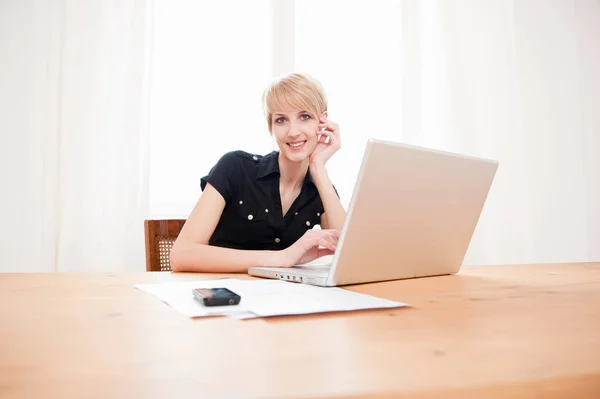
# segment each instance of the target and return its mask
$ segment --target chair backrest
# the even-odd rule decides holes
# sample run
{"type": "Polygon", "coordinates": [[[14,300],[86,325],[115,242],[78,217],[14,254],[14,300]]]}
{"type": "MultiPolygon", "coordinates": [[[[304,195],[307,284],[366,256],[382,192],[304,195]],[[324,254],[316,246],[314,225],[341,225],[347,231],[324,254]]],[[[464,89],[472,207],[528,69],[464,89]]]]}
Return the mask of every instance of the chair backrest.
{"type": "Polygon", "coordinates": [[[185,223],[186,219],[165,219],[161,220],[144,220],[146,257],[146,271],[171,271],[170,260],[170,251],[174,243],[185,223]]]}

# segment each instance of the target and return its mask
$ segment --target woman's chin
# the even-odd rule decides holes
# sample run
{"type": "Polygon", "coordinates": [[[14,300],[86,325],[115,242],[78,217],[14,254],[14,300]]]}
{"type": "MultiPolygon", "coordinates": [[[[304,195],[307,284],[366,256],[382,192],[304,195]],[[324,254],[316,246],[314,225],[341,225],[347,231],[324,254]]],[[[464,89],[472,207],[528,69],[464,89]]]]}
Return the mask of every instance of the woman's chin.
{"type": "Polygon", "coordinates": [[[301,149],[295,149],[291,148],[286,144],[284,148],[280,148],[287,159],[293,162],[302,162],[306,160],[310,157],[311,152],[307,145],[301,149]]]}
{"type": "Polygon", "coordinates": [[[309,158],[309,154],[304,152],[305,151],[300,152],[290,151],[286,151],[285,154],[288,159],[293,162],[302,162],[309,158]]]}

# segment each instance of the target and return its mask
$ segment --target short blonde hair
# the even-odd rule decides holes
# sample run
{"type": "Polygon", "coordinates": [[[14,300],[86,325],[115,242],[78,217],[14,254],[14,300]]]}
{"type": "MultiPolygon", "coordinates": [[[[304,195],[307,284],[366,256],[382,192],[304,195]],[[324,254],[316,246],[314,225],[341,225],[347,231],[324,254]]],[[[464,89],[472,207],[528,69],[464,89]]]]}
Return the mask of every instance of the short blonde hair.
{"type": "Polygon", "coordinates": [[[278,110],[293,109],[305,111],[310,114],[314,118],[318,119],[321,114],[327,110],[327,99],[322,86],[318,81],[307,74],[301,73],[294,73],[275,79],[263,93],[262,100],[264,113],[267,120],[269,131],[272,132],[272,114],[278,110]]]}

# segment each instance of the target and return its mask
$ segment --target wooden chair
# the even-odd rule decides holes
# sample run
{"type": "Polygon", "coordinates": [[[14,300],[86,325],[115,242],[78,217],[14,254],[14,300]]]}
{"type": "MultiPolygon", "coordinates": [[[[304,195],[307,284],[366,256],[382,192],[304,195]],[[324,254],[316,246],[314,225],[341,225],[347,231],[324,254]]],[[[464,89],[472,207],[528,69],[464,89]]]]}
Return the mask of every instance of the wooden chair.
{"type": "Polygon", "coordinates": [[[169,259],[171,249],[182,228],[185,223],[186,219],[166,219],[162,220],[144,220],[145,239],[146,259],[146,271],[171,271],[170,261],[169,259]]]}

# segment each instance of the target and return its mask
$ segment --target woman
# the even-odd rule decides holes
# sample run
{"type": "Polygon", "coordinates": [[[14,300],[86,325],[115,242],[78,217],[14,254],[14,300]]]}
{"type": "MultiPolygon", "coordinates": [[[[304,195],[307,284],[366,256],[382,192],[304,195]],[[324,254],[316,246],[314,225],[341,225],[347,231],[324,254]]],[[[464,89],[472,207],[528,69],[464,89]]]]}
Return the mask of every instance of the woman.
{"type": "Polygon", "coordinates": [[[263,93],[263,105],[270,133],[275,137],[279,150],[263,156],[237,151],[225,154],[201,181],[202,194],[182,230],[171,251],[171,266],[174,271],[215,272],[245,272],[252,266],[288,267],[301,263],[305,263],[334,252],[346,214],[325,168],[326,163],[341,146],[338,124],[327,120],[327,101],[321,85],[308,75],[295,73],[276,80],[263,93]],[[321,224],[322,230],[312,230],[315,224],[321,224]]]}

